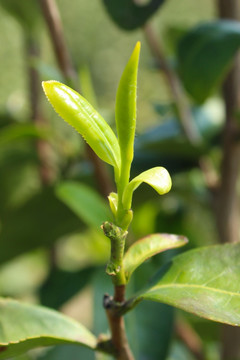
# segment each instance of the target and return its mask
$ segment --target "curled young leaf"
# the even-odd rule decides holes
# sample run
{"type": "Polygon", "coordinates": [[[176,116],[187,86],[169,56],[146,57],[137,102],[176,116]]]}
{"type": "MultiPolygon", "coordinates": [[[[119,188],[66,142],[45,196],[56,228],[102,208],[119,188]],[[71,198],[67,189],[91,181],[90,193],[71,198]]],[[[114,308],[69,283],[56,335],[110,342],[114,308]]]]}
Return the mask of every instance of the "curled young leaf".
{"type": "Polygon", "coordinates": [[[111,192],[108,197],[110,208],[112,212],[114,215],[115,217],[117,213],[118,198],[118,194],[114,192],[111,192]]]}
{"type": "Polygon", "coordinates": [[[142,182],[149,184],[152,187],[161,195],[165,194],[170,191],[172,183],[171,178],[168,172],[165,168],[161,167],[155,167],[153,168],[148,170],[142,173],[133,179],[127,186],[123,194],[123,205],[125,209],[130,209],[131,207],[132,197],[134,190],[136,190],[142,182]]]}
{"type": "Polygon", "coordinates": [[[120,164],[120,154],[119,145],[116,137],[111,128],[96,110],[89,104],[87,100],[74,90],[63,84],[56,81],[47,81],[42,84],[47,97],[57,113],[67,122],[79,132],[97,155],[103,160],[111,165],[117,170],[117,174],[119,174],[120,164]]]}
{"type": "Polygon", "coordinates": [[[158,233],[156,234],[152,234],[143,238],[137,241],[129,248],[124,257],[123,261],[126,280],[129,281],[131,276],[135,269],[141,265],[144,261],[153,256],[161,252],[171,249],[180,247],[184,245],[189,241],[183,236],[174,235],[170,234],[162,234],[158,233]]]}
{"type": "Polygon", "coordinates": [[[122,165],[121,176],[124,185],[128,182],[129,178],[130,168],[133,157],[133,149],[135,133],[136,123],[136,109],[137,87],[137,78],[138,66],[140,50],[140,42],[138,42],[135,47],[131,56],[125,68],[120,81],[117,93],[116,100],[116,122],[118,137],[120,148],[122,165]]]}

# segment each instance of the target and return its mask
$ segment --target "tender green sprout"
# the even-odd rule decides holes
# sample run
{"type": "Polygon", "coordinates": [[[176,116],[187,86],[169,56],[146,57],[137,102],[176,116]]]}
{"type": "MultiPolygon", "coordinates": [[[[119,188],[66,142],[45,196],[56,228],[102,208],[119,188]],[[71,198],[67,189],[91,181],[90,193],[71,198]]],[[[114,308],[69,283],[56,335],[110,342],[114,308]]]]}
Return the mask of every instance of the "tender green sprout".
{"type": "Polygon", "coordinates": [[[67,86],[56,81],[49,81],[43,82],[43,88],[48,99],[58,114],[79,132],[91,147],[96,154],[103,160],[114,167],[117,192],[109,194],[109,202],[111,210],[114,216],[116,225],[120,227],[124,230],[128,228],[133,216],[131,209],[133,192],[143,181],[153,187],[160,194],[165,194],[171,189],[171,179],[166,169],[158,167],[148,170],[139,175],[130,181],[130,173],[134,150],[134,142],[136,123],[137,76],[140,50],[140,43],[138,41],[122,75],[117,92],[116,103],[116,123],[118,139],[111,128],[98,112],[90,105],[88,101],[75,91],[67,86]]]}
{"type": "Polygon", "coordinates": [[[57,81],[45,81],[43,84],[43,88],[48,99],[58,114],[67,122],[78,131],[98,156],[100,158],[114,167],[116,172],[116,180],[119,176],[120,168],[121,164],[119,144],[115,135],[111,128],[98,112],[89,104],[87,100],[78,93],[69,87],[57,81]]]}

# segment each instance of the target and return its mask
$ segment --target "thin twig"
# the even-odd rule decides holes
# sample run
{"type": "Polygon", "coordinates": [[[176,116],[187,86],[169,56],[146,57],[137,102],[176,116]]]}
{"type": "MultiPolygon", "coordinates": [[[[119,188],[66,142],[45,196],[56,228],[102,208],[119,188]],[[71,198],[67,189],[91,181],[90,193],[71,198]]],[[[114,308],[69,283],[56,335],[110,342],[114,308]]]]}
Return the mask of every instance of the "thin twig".
{"type": "MultiPolygon", "coordinates": [[[[219,238],[222,243],[227,242],[234,242],[239,241],[239,210],[237,184],[239,176],[240,153],[239,136],[239,124],[235,114],[240,105],[240,63],[238,55],[223,85],[223,95],[225,103],[226,115],[225,126],[223,134],[223,153],[221,171],[221,181],[216,200],[216,209],[215,214],[217,227],[219,238]]],[[[221,356],[222,360],[229,359],[236,359],[240,358],[240,342],[239,344],[240,329],[224,325],[222,333],[222,351],[221,356]]],[[[238,0],[217,0],[217,4],[220,18],[225,19],[239,20],[240,12],[240,5],[238,0]]]]}
{"type": "Polygon", "coordinates": [[[64,37],[64,33],[61,19],[59,11],[56,2],[53,0],[40,0],[41,7],[48,27],[56,57],[59,67],[63,75],[68,82],[73,83],[72,85],[76,88],[77,75],[72,63],[71,57],[65,42],[64,37]]]}
{"type": "MultiPolygon", "coordinates": [[[[177,114],[184,133],[189,142],[193,145],[197,146],[201,144],[201,137],[193,121],[191,110],[190,106],[187,100],[183,90],[178,76],[174,70],[169,65],[159,40],[156,35],[150,23],[146,23],[143,28],[144,33],[151,52],[158,62],[159,67],[162,71],[173,98],[177,110],[177,114]]],[[[209,189],[214,190],[218,183],[218,177],[215,170],[206,156],[202,156],[199,160],[199,166],[202,171],[204,178],[206,184],[209,189]]]]}
{"type": "Polygon", "coordinates": [[[177,319],[175,326],[175,332],[179,339],[181,339],[193,355],[197,360],[205,360],[203,345],[202,341],[199,336],[195,331],[190,325],[190,324],[185,321],[182,319],[177,319]]]}
{"type": "Polygon", "coordinates": [[[160,68],[161,68],[166,79],[174,101],[176,105],[177,111],[178,116],[183,130],[187,138],[191,144],[196,145],[200,144],[201,138],[196,128],[193,123],[190,108],[185,97],[179,80],[174,71],[170,67],[160,44],[159,40],[156,36],[150,23],[146,23],[143,27],[144,34],[150,49],[153,55],[156,59],[160,68]]]}
{"type": "MultiPolygon", "coordinates": [[[[40,53],[38,43],[35,37],[30,35],[25,34],[25,48],[26,56],[28,67],[29,88],[30,108],[31,112],[30,117],[33,122],[36,126],[41,127],[45,125],[45,122],[42,116],[40,106],[40,82],[39,75],[37,69],[33,66],[33,62],[37,56],[38,58],[40,53]]],[[[49,160],[50,146],[46,140],[38,139],[36,143],[37,151],[40,163],[40,169],[39,167],[40,177],[41,181],[43,185],[47,185],[52,183],[55,177],[55,173],[51,165],[49,160]]]]}
{"type": "MultiPolygon", "coordinates": [[[[63,27],[59,11],[55,0],[40,0],[41,5],[43,14],[50,34],[56,58],[60,69],[67,83],[72,87],[77,90],[79,90],[78,77],[72,61],[70,53],[64,39],[64,34],[63,27]]],[[[113,185],[111,180],[108,174],[106,169],[105,164],[99,161],[95,153],[94,154],[88,145],[86,147],[86,151],[89,158],[92,162],[94,169],[95,175],[99,189],[103,196],[107,196],[113,190],[113,185]]]]}

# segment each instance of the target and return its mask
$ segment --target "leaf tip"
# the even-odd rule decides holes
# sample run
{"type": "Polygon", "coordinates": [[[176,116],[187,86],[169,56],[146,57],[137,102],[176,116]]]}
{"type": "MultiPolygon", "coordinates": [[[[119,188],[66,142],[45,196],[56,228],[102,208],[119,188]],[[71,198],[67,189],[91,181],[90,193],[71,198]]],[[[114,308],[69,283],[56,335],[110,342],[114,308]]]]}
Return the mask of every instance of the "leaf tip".
{"type": "Polygon", "coordinates": [[[42,85],[44,92],[46,95],[47,97],[48,95],[55,86],[61,84],[61,83],[55,80],[50,80],[46,81],[42,81],[42,85]]]}

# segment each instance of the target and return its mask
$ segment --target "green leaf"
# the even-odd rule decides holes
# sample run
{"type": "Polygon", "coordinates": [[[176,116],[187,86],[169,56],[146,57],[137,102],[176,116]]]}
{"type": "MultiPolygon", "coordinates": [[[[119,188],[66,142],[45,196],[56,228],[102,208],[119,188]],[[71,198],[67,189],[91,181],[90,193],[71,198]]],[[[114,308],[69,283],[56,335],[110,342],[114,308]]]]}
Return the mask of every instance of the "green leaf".
{"type": "Polygon", "coordinates": [[[207,99],[224,78],[232,63],[233,59],[239,48],[240,44],[240,26],[239,22],[233,21],[216,21],[216,22],[200,25],[188,32],[179,43],[178,54],[179,72],[184,85],[187,90],[197,102],[202,102],[207,99]]]}
{"type": "Polygon", "coordinates": [[[122,168],[121,169],[121,175],[128,183],[131,163],[133,158],[133,149],[135,133],[136,123],[136,109],[137,87],[137,78],[138,66],[140,50],[140,42],[138,42],[125,68],[120,81],[116,97],[116,121],[118,137],[120,147],[122,168]]]}
{"type": "MultiPolygon", "coordinates": [[[[166,359],[168,351],[172,338],[174,322],[174,308],[165,304],[158,303],[154,303],[150,301],[143,301],[125,317],[126,321],[126,329],[128,333],[130,344],[136,359],[141,359],[154,360],[159,359],[163,360],[166,359]]],[[[131,281],[128,285],[128,297],[132,294],[139,291],[159,268],[164,262],[162,254],[160,254],[148,260],[134,272],[132,276],[131,281]]],[[[174,252],[172,251],[167,253],[170,255],[174,252]]]]}
{"type": "Polygon", "coordinates": [[[111,214],[107,205],[104,201],[95,190],[86,185],[71,181],[66,181],[58,185],[56,189],[56,193],[59,199],[63,201],[70,209],[84,221],[87,225],[99,228],[103,222],[111,219],[111,214]]]}
{"type": "Polygon", "coordinates": [[[115,217],[117,213],[118,198],[118,194],[113,192],[111,192],[108,197],[109,203],[110,208],[112,212],[114,215],[115,217]]]}
{"type": "Polygon", "coordinates": [[[132,0],[102,0],[109,14],[116,23],[121,27],[127,30],[132,30],[137,28],[143,26],[146,21],[153,15],[164,2],[164,0],[153,0],[149,1],[147,5],[138,5],[132,0]]]}
{"type": "Polygon", "coordinates": [[[174,323],[174,313],[173,308],[164,304],[157,303],[153,303],[150,301],[144,301],[137,306],[135,317],[136,317],[137,329],[136,328],[137,336],[138,344],[140,356],[136,358],[151,360],[161,359],[162,360],[166,359],[169,349],[171,343],[174,323]]]}
{"type": "Polygon", "coordinates": [[[0,146],[2,146],[18,139],[33,138],[31,137],[40,138],[46,138],[47,136],[46,132],[45,132],[41,129],[37,128],[35,125],[29,124],[14,124],[3,127],[0,131],[0,146]]]}
{"type": "Polygon", "coordinates": [[[139,175],[132,180],[131,181],[127,186],[123,194],[123,204],[125,209],[129,209],[131,208],[132,196],[133,193],[139,186],[143,182],[148,184],[152,187],[161,195],[165,194],[170,191],[172,183],[171,180],[170,176],[168,172],[165,168],[161,167],[155,167],[144,172],[139,175]]]}
{"type": "Polygon", "coordinates": [[[135,242],[128,250],[125,255],[123,260],[123,264],[127,281],[129,281],[131,276],[135,269],[141,265],[144,261],[153,256],[161,252],[171,249],[180,247],[186,244],[188,241],[184,236],[180,236],[167,234],[152,234],[141,239],[135,242]]]}
{"type": "Polygon", "coordinates": [[[240,326],[240,243],[235,244],[230,244],[211,246],[189,251],[184,254],[178,256],[172,261],[167,269],[162,269],[154,278],[151,285],[148,289],[134,300],[139,301],[145,299],[166,303],[202,317],[215,321],[226,323],[231,325],[240,326]]]}
{"type": "Polygon", "coordinates": [[[94,349],[96,345],[96,339],[94,335],[89,332],[86,328],[79,323],[53,310],[38,306],[21,303],[14,300],[0,298],[0,359],[5,359],[20,354],[37,347],[54,345],[68,343],[82,345],[94,349]]]}
{"type": "Polygon", "coordinates": [[[59,345],[52,348],[51,348],[46,352],[45,352],[38,357],[37,356],[37,360],[64,360],[69,359],[73,360],[74,359],[78,359],[95,360],[95,357],[94,352],[89,349],[85,347],[80,347],[76,345],[59,345]]]}
{"type": "Polygon", "coordinates": [[[56,81],[47,81],[42,84],[47,97],[57,113],[67,122],[77,130],[83,137],[91,147],[96,154],[103,160],[113,166],[118,170],[120,169],[120,154],[119,145],[116,137],[111,128],[96,110],[82,96],[72,89],[65,85],[56,81]]]}
{"type": "Polygon", "coordinates": [[[65,303],[75,295],[79,292],[89,283],[92,276],[95,270],[95,267],[89,267],[76,271],[67,271],[55,268],[50,272],[49,276],[43,285],[40,290],[40,299],[42,305],[56,309],[58,309],[65,303]]]}
{"type": "Polygon", "coordinates": [[[61,237],[67,234],[75,232],[83,228],[83,225],[77,216],[59,200],[55,196],[52,188],[45,188],[43,191],[33,196],[21,206],[13,211],[8,211],[2,215],[1,220],[0,242],[7,245],[1,247],[0,256],[0,263],[10,260],[10,259],[27,251],[41,247],[50,246],[61,237]]]}

